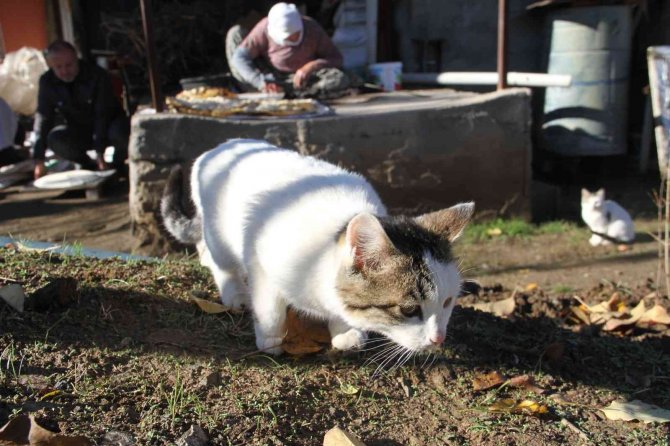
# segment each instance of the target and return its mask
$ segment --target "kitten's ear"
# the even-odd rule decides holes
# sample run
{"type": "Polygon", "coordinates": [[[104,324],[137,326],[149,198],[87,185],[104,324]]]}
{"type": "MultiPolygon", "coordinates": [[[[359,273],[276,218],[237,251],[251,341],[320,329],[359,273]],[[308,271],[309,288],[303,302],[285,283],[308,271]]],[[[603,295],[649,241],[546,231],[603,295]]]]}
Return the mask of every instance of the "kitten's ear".
{"type": "Polygon", "coordinates": [[[457,239],[462,233],[466,225],[470,220],[474,212],[475,206],[474,202],[466,202],[453,206],[449,208],[422,215],[415,218],[415,220],[419,225],[432,232],[437,234],[451,242],[457,239]]]}
{"type": "Polygon", "coordinates": [[[596,195],[600,198],[604,199],[605,197],[605,190],[603,187],[596,192],[596,195]]]}
{"type": "Polygon", "coordinates": [[[590,197],[591,194],[590,193],[587,189],[583,188],[582,187],[581,192],[582,199],[586,199],[586,198],[590,197]]]}
{"type": "Polygon", "coordinates": [[[370,213],[360,213],[350,220],[346,232],[346,241],[351,253],[353,259],[354,267],[360,271],[366,268],[374,269],[383,263],[384,259],[388,257],[395,249],[378,219],[370,213]]]}

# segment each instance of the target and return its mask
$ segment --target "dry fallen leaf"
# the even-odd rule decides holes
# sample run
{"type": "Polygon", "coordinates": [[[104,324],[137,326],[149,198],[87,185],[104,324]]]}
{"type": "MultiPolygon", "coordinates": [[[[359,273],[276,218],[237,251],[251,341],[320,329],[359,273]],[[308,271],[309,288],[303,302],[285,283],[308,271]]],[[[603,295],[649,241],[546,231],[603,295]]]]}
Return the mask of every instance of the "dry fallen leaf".
{"type": "Polygon", "coordinates": [[[670,325],[670,316],[665,308],[657,304],[655,306],[648,310],[642,315],[638,321],[638,324],[650,324],[648,325],[657,324],[670,325]]]}
{"type": "Polygon", "coordinates": [[[190,299],[193,302],[203,311],[207,313],[214,314],[231,311],[231,309],[219,303],[200,298],[199,297],[191,296],[190,299]]]}
{"type": "Polygon", "coordinates": [[[498,236],[502,235],[502,231],[500,228],[496,227],[495,227],[487,230],[487,234],[490,236],[498,236]]]}
{"type": "Polygon", "coordinates": [[[571,307],[570,309],[571,311],[578,321],[588,326],[591,322],[589,317],[587,313],[583,310],[581,306],[579,307],[571,307]]]}
{"type": "Polygon", "coordinates": [[[356,387],[350,384],[344,383],[340,383],[340,391],[345,394],[348,395],[354,395],[358,393],[359,389],[356,387]]]}
{"type": "Polygon", "coordinates": [[[670,421],[670,411],[660,408],[660,407],[637,400],[626,402],[621,402],[613,401],[608,407],[600,409],[609,420],[622,420],[626,421],[637,420],[645,422],[643,423],[660,422],[664,423],[670,421]]]}
{"type": "Polygon", "coordinates": [[[32,253],[43,253],[57,250],[61,248],[61,245],[56,245],[45,248],[37,248],[31,247],[19,241],[15,241],[14,244],[17,251],[32,253]]]}
{"type": "Polygon", "coordinates": [[[608,301],[604,301],[598,304],[594,305],[589,305],[584,302],[579,296],[575,295],[574,297],[584,308],[588,313],[604,313],[617,312],[621,307],[622,302],[620,294],[618,292],[614,292],[608,301]]]}
{"type": "Polygon", "coordinates": [[[525,288],[526,293],[527,292],[531,292],[537,290],[539,287],[537,283],[528,283],[525,288]]]}
{"type": "Polygon", "coordinates": [[[478,391],[482,390],[486,390],[500,385],[505,382],[506,378],[501,374],[497,371],[493,371],[487,374],[478,374],[474,377],[473,382],[473,390],[478,391]]]}
{"type": "Polygon", "coordinates": [[[640,301],[636,307],[630,312],[630,317],[619,319],[614,318],[607,321],[603,327],[603,331],[612,331],[618,329],[618,328],[636,324],[641,317],[645,314],[645,306],[644,301],[640,301]]]}
{"type": "Polygon", "coordinates": [[[523,388],[529,391],[539,394],[543,394],[546,390],[536,385],[533,377],[529,375],[523,374],[509,379],[506,384],[512,387],[523,388]]]}
{"type": "Polygon", "coordinates": [[[365,446],[364,443],[353,434],[351,432],[345,431],[337,427],[335,427],[327,432],[324,437],[323,446],[365,446]]]}
{"type": "Polygon", "coordinates": [[[479,303],[472,305],[472,308],[485,312],[492,313],[497,316],[501,317],[505,317],[509,316],[514,313],[515,305],[515,300],[514,295],[508,298],[503,300],[492,302],[479,303]]]}
{"type": "Polygon", "coordinates": [[[331,340],[329,331],[325,323],[321,321],[315,321],[298,315],[293,309],[288,309],[286,322],[287,326],[287,334],[283,341],[282,347],[286,353],[296,356],[320,352],[330,344],[331,340]]]}
{"type": "Polygon", "coordinates": [[[25,414],[14,418],[0,429],[0,444],[8,446],[38,445],[43,446],[91,446],[94,444],[85,437],[77,436],[68,436],[55,433],[45,429],[37,424],[33,415],[26,415],[25,414]]]}
{"type": "Polygon", "coordinates": [[[546,414],[550,411],[546,405],[530,400],[525,400],[519,401],[512,399],[502,399],[493,403],[488,409],[491,412],[497,412],[534,415],[537,416],[546,414]]]}

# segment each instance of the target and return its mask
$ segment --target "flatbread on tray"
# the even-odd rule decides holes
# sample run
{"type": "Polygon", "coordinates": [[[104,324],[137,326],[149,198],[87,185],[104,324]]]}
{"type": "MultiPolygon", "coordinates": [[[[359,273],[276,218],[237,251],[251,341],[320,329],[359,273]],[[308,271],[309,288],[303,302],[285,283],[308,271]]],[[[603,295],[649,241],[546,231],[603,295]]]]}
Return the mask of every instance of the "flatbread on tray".
{"type": "Polygon", "coordinates": [[[232,93],[224,88],[199,87],[199,88],[183,91],[175,96],[166,98],[168,106],[173,112],[204,116],[219,117],[227,117],[235,115],[260,116],[278,116],[282,117],[289,116],[317,114],[326,114],[331,112],[328,107],[313,99],[281,99],[274,97],[246,97],[232,93]]]}

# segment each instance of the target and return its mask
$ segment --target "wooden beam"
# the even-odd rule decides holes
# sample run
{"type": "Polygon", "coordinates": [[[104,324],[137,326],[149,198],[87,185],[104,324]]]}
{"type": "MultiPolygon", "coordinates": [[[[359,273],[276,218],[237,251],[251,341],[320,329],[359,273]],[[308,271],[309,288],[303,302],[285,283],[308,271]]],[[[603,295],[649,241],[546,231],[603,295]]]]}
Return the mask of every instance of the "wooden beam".
{"type": "Polygon", "coordinates": [[[507,0],[498,0],[498,30],[497,53],[497,66],[498,78],[497,89],[500,90],[507,88],[507,17],[507,0]]]}
{"type": "Polygon", "coordinates": [[[161,90],[159,73],[157,67],[155,45],[153,36],[151,0],[140,0],[141,11],[147,56],[150,85],[152,100],[152,105],[156,112],[162,112],[164,108],[164,104],[161,90]]]}

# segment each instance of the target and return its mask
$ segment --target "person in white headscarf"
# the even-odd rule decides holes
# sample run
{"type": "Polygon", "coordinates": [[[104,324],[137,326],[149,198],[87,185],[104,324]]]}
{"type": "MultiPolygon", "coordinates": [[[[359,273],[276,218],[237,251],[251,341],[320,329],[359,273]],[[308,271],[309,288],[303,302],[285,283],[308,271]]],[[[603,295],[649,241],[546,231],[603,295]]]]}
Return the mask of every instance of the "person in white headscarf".
{"type": "Polygon", "coordinates": [[[231,62],[231,69],[241,82],[251,86],[258,91],[279,92],[287,90],[291,94],[297,96],[317,96],[337,91],[344,91],[350,84],[349,78],[342,70],[342,55],[325,31],[316,21],[308,17],[302,16],[295,5],[281,2],[274,5],[270,10],[267,17],[260,20],[234,52],[231,62]],[[266,70],[262,69],[263,65],[270,67],[266,70]]]}

